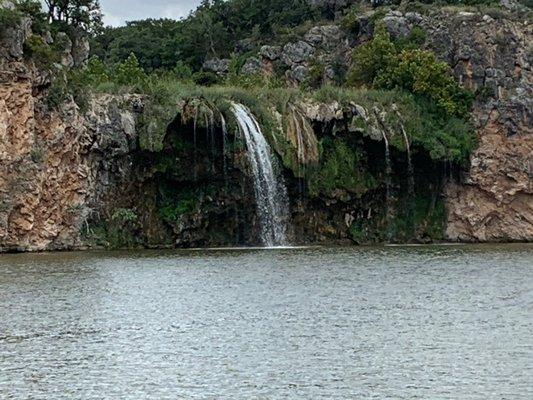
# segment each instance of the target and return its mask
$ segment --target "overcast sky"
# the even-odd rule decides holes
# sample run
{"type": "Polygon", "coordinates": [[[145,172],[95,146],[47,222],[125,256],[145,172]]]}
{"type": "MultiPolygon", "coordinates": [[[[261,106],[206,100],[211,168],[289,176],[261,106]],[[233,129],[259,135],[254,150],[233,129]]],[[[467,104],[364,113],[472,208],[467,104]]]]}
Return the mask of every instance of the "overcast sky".
{"type": "Polygon", "coordinates": [[[188,15],[191,10],[195,9],[201,0],[100,0],[104,15],[104,23],[107,25],[117,26],[122,25],[127,21],[151,18],[167,18],[178,19],[188,15]]]}

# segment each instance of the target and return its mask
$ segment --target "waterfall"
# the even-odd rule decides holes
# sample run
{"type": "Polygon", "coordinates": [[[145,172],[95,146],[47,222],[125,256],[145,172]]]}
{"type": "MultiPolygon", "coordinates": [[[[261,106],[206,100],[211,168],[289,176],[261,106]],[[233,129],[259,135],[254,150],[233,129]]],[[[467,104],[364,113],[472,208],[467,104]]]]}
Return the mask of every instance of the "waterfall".
{"type": "Polygon", "coordinates": [[[222,129],[223,139],[222,137],[223,155],[222,153],[223,159],[223,170],[225,185],[227,189],[228,184],[227,157],[227,126],[226,121],[222,113],[220,113],[220,116],[222,129]]]}
{"type": "Polygon", "coordinates": [[[195,111],[195,113],[193,123],[193,133],[194,153],[194,160],[193,175],[194,181],[197,181],[197,162],[198,164],[197,155],[197,127],[198,113],[198,109],[196,106],[195,111]]]}
{"type": "Polygon", "coordinates": [[[407,157],[408,165],[408,196],[411,201],[414,197],[414,170],[411,153],[410,144],[408,137],[403,125],[400,125],[403,136],[405,141],[407,157]]]}
{"type": "Polygon", "coordinates": [[[261,239],[264,245],[268,247],[286,245],[286,225],[289,218],[288,213],[289,209],[287,191],[280,177],[276,176],[273,166],[273,157],[271,149],[263,135],[259,125],[249,109],[240,104],[232,103],[232,110],[240,130],[244,136],[247,147],[247,156],[253,175],[253,182],[261,233],[261,239]]]}
{"type": "Polygon", "coordinates": [[[387,231],[387,240],[389,243],[392,239],[391,225],[392,219],[392,200],[391,196],[392,176],[392,167],[390,155],[390,151],[389,142],[387,137],[384,131],[382,131],[383,136],[385,144],[385,158],[386,168],[385,172],[386,192],[386,209],[387,231]]]}
{"type": "Polygon", "coordinates": [[[387,130],[387,126],[385,122],[384,113],[380,111],[377,107],[374,107],[373,111],[377,121],[381,127],[380,131],[384,140],[385,146],[385,172],[386,194],[386,213],[387,235],[387,241],[391,242],[393,234],[392,232],[393,210],[392,187],[392,166],[390,154],[390,147],[388,138],[386,132],[387,130]]]}

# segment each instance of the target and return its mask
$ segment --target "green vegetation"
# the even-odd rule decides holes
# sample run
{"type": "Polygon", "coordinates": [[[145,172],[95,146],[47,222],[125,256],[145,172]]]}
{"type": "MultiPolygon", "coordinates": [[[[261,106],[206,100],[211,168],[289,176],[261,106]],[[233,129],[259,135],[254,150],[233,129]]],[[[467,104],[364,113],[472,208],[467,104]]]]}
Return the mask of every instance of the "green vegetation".
{"type": "Polygon", "coordinates": [[[341,139],[337,138],[333,139],[327,138],[321,140],[319,147],[321,162],[319,166],[312,168],[309,172],[309,191],[311,196],[325,195],[331,197],[335,190],[345,190],[360,197],[369,190],[375,188],[378,184],[365,168],[363,163],[361,149],[347,143],[341,139]]]}
{"type": "Polygon", "coordinates": [[[50,67],[52,63],[59,61],[60,57],[58,53],[54,51],[51,47],[46,44],[41,36],[33,34],[25,41],[24,46],[24,52],[25,56],[33,59],[39,66],[44,67],[50,67]]]}
{"type": "Polygon", "coordinates": [[[21,20],[22,15],[17,9],[13,10],[6,8],[0,8],[0,36],[6,30],[15,26],[21,20]]]}
{"type": "Polygon", "coordinates": [[[100,36],[96,37],[93,46],[93,53],[110,65],[119,63],[126,59],[131,52],[135,53],[144,69],[150,71],[162,68],[170,70],[181,62],[196,71],[200,69],[205,59],[212,57],[229,57],[234,50],[236,43],[247,38],[253,46],[265,39],[271,39],[281,34],[284,29],[294,28],[308,20],[317,20],[321,14],[304,0],[274,0],[268,1],[242,0],[225,1],[217,0],[212,1],[204,0],[200,5],[188,18],[178,21],[164,19],[129,22],[126,27],[106,28],[100,36]]]}
{"type": "MultiPolygon", "coordinates": [[[[363,85],[388,90],[400,90],[410,95],[418,114],[423,118],[417,118],[418,123],[414,126],[413,121],[403,110],[399,114],[404,116],[405,126],[412,125],[406,130],[411,134],[413,141],[422,144],[430,153],[433,159],[451,159],[463,163],[475,143],[469,121],[469,113],[473,100],[473,94],[459,85],[454,79],[447,64],[437,61],[433,53],[410,47],[409,41],[398,44],[393,42],[382,24],[378,24],[373,40],[358,47],[354,53],[354,63],[348,78],[348,83],[353,86],[363,85]]],[[[411,40],[420,41],[424,36],[422,32],[416,32],[411,40]]]]}

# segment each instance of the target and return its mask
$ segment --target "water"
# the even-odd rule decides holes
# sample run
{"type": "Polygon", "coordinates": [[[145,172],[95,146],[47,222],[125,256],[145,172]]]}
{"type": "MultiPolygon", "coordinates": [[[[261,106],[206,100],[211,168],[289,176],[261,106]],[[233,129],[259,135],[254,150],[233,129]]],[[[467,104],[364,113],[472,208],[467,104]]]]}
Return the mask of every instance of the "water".
{"type": "Polygon", "coordinates": [[[393,216],[392,213],[393,203],[391,194],[392,178],[392,165],[391,161],[390,152],[389,142],[387,136],[383,130],[383,137],[385,145],[385,172],[386,194],[386,209],[387,231],[387,241],[390,242],[392,241],[392,231],[391,229],[393,216]]]}
{"type": "Polygon", "coordinates": [[[259,125],[249,110],[244,105],[233,103],[232,109],[240,129],[244,136],[247,146],[247,154],[253,175],[254,189],[258,212],[259,221],[261,228],[261,240],[264,245],[269,247],[287,244],[286,235],[289,207],[287,193],[280,176],[276,175],[273,166],[273,157],[271,149],[263,135],[259,125]]]}
{"type": "Polygon", "coordinates": [[[411,247],[225,251],[142,252],[118,253],[99,252],[0,256],[0,399],[335,399],[533,399],[533,246],[455,246],[451,247],[411,247]]]}

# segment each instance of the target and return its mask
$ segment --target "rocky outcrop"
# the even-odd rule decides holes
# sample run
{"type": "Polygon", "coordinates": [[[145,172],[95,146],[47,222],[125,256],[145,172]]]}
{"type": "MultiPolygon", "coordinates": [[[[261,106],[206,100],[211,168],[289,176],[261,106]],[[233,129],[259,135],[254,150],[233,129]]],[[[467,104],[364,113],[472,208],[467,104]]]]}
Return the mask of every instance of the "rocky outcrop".
{"type": "Polygon", "coordinates": [[[106,96],[91,100],[88,113],[83,113],[72,100],[66,102],[57,110],[49,109],[40,91],[48,78],[26,64],[13,62],[3,64],[0,70],[0,251],[16,250],[25,251],[77,248],[84,246],[81,237],[87,222],[102,206],[100,200],[114,192],[128,177],[130,163],[127,157],[136,144],[135,124],[132,112],[125,112],[131,99],[106,96]]]}
{"type": "Polygon", "coordinates": [[[227,59],[223,59],[213,58],[215,59],[210,59],[205,61],[203,65],[203,67],[205,70],[213,72],[220,75],[225,74],[229,71],[230,62],[231,61],[227,59]]]}
{"type": "Polygon", "coordinates": [[[468,15],[459,13],[449,16],[438,25],[426,17],[419,22],[428,32],[429,47],[435,50],[440,57],[450,63],[458,80],[479,95],[473,113],[478,136],[478,146],[471,157],[471,166],[459,183],[451,181],[446,189],[448,214],[447,236],[450,240],[467,241],[533,241],[533,85],[532,62],[530,44],[533,37],[532,26],[519,19],[493,18],[488,15],[472,13],[468,15]]]}
{"type": "Polygon", "coordinates": [[[304,41],[297,41],[299,42],[289,43],[284,46],[281,58],[286,65],[289,66],[303,62],[309,59],[314,52],[314,48],[308,43],[304,41]]]}

